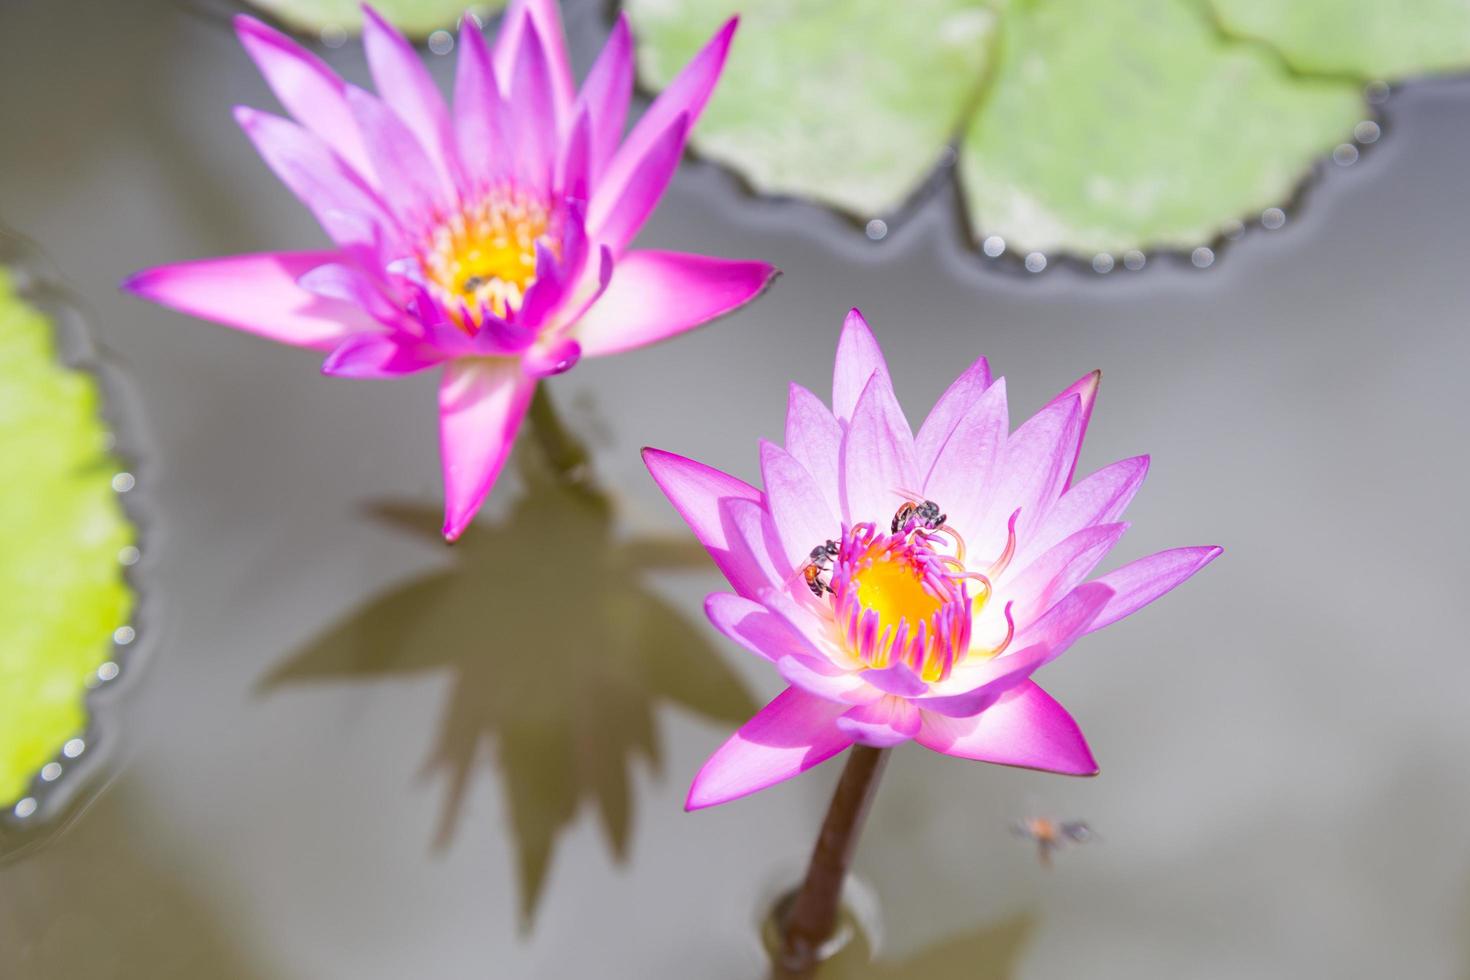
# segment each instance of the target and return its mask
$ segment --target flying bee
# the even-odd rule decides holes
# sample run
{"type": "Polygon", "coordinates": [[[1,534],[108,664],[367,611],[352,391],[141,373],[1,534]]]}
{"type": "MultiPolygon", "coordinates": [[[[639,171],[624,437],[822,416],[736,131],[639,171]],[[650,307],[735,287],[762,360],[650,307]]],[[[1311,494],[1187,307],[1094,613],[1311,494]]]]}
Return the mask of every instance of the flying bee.
{"type": "Polygon", "coordinates": [[[894,515],[891,526],[891,533],[896,535],[902,530],[907,530],[910,524],[928,531],[936,531],[944,525],[948,516],[942,513],[938,504],[930,500],[907,500],[894,515]]]}
{"type": "Polygon", "coordinates": [[[1013,832],[1036,843],[1040,862],[1045,867],[1050,868],[1052,853],[1074,844],[1085,844],[1095,839],[1095,835],[1087,823],[1080,821],[1055,821],[1048,818],[1032,817],[1015,821],[1012,825],[1013,832]]]}
{"type": "Polygon", "coordinates": [[[831,561],[839,554],[839,546],[836,541],[830,539],[813,548],[809,554],[808,563],[801,568],[800,573],[810,591],[819,599],[832,590],[830,584],[823,576],[828,573],[831,561]]]}

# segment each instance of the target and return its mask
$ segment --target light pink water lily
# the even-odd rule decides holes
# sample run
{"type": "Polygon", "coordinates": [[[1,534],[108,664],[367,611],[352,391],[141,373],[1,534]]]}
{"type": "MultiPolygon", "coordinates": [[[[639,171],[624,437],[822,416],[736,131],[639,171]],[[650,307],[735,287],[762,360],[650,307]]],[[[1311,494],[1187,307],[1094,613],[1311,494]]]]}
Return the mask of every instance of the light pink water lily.
{"type": "Polygon", "coordinates": [[[413,47],[370,9],[364,8],[364,44],[377,96],[343,81],[320,60],[253,18],[236,18],[239,37],[293,120],[241,106],[235,116],[266,162],[317,218],[333,247],[319,250],[241,255],[165,266],[136,273],[124,287],[155,302],[285,343],[326,351],[324,374],[358,378],[394,377],[442,366],[440,438],[446,501],[445,536],[454,540],[471,520],[501,470],[539,378],[567,370],[581,358],[624,352],[691,329],[748,302],[766,287],[776,271],[765,263],[629,248],[675,172],[689,131],[701,113],[721,73],[737,22],[728,22],[623,137],[633,81],[633,41],[622,17],[578,91],[571,73],[559,13],[553,0],[517,0],[508,10],[492,47],[468,17],[461,31],[452,107],[447,105],[413,47]]]}
{"type": "Polygon", "coordinates": [[[1153,554],[1086,582],[1127,528],[1120,516],[1145,479],[1147,456],[1118,461],[1075,483],[1074,472],[1098,388],[1098,373],[1084,376],[1011,433],[1003,378],[993,381],[983,357],[955,380],[914,435],[897,400],[882,353],[857,310],[849,314],[838,347],[830,411],[811,391],[791,385],[785,447],[761,443],[762,490],[695,461],[650,448],[643,455],[654,478],[735,589],[708,597],[706,615],[728,637],[772,664],[790,686],[730,738],[704,765],[687,796],[689,810],[731,801],[798,774],[856,743],[884,747],[910,740],[955,757],[1076,775],[1092,775],[1098,767],[1074,719],[1030,678],[1082,636],[1117,622],[1180,584],[1219,555],[1219,547],[1186,547],[1153,554]]]}

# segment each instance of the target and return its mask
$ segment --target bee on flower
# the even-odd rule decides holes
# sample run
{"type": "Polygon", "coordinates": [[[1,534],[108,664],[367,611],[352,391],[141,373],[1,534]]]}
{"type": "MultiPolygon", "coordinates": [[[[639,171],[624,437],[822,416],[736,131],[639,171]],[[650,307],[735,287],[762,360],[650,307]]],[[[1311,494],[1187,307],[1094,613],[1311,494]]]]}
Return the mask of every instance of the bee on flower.
{"type": "Polygon", "coordinates": [[[1075,720],[1032,677],[1082,637],[1117,622],[1175,588],[1218,556],[1218,546],[1177,548],[1141,558],[1094,579],[1089,578],[1128,528],[1121,518],[1149,469],[1145,455],[1119,461],[1075,481],[1075,468],[1098,390],[1099,374],[1084,376],[1011,432],[1004,384],[981,358],[953,382],[915,434],[896,398],[882,354],[862,314],[850,312],[838,344],[831,409],[801,386],[791,385],[784,446],[760,445],[762,489],[677,454],[647,448],[644,460],[657,483],[707,550],[734,590],[708,596],[705,612],[719,631],[772,665],[789,686],[718,749],[696,776],[687,798],[689,810],[729,802],[794,776],[856,744],[881,749],[910,740],[955,757],[1076,775],[1094,775],[1098,766],[1075,720]]]}

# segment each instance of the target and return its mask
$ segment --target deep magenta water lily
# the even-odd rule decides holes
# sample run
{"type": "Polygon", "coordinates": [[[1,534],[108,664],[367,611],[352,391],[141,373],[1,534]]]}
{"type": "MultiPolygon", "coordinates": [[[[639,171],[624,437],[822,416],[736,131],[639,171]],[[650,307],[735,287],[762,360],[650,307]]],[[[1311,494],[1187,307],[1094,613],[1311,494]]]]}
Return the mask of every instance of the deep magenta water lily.
{"type": "Polygon", "coordinates": [[[633,81],[633,48],[627,21],[621,18],[578,91],[572,78],[559,13],[553,0],[518,0],[509,7],[492,47],[469,17],[461,30],[452,108],[446,104],[413,47],[369,8],[364,8],[364,44],[377,96],[345,82],[316,57],[251,17],[236,18],[238,36],[293,120],[240,106],[235,117],[268,165],[313,213],[334,245],[331,249],[241,255],[151,268],[129,278],[125,288],[163,305],[289,344],[328,352],[323,373],[354,378],[395,377],[442,366],[439,406],[447,539],[461,535],[501,471],[539,378],[569,370],[581,357],[619,353],[666,338],[725,314],[759,294],[776,272],[764,263],[628,248],[675,173],[689,132],[720,76],[737,22],[728,22],[623,137],[633,81]]]}
{"type": "Polygon", "coordinates": [[[690,810],[728,802],[799,774],[856,743],[883,748],[911,740],[951,756],[1075,775],[1095,774],[1095,760],[1072,716],[1030,678],[1084,635],[1116,622],[1178,586],[1221,553],[1218,547],[1185,547],[1153,554],[1086,582],[1127,528],[1120,516],[1144,481],[1149,457],[1120,460],[1074,483],[1075,467],[1096,397],[1099,374],[1087,374],[1011,433],[1003,378],[994,381],[983,357],[955,380],[914,435],[895,395],[884,359],[862,315],[850,312],[838,345],[831,410],[800,385],[791,385],[784,448],[763,441],[760,452],[763,491],[695,461],[651,448],[643,454],[651,473],[735,590],[710,595],[705,608],[712,623],[730,638],[774,665],[789,686],[713,754],[693,782],[686,805],[690,810]]]}

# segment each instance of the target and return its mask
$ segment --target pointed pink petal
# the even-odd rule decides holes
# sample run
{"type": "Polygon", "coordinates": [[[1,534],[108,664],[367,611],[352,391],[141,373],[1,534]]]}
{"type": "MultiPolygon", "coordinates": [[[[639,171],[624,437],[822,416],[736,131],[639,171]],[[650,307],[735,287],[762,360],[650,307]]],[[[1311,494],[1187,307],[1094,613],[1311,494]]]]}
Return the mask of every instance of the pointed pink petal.
{"type": "Polygon", "coordinates": [[[871,520],[884,529],[898,508],[918,484],[912,435],[886,375],[875,373],[860,397],[843,440],[841,457],[844,518],[850,524],[871,520]]]}
{"type": "Polygon", "coordinates": [[[773,663],[788,683],[820,698],[852,704],[872,700],[881,695],[868,687],[861,674],[836,667],[808,642],[804,635],[760,603],[728,593],[716,593],[707,597],[705,607],[708,618],[721,632],[750,651],[773,663]]]}
{"type": "Polygon", "coordinates": [[[325,299],[302,288],[297,280],[312,268],[341,260],[340,252],[258,253],[181,263],[139,271],[125,281],[122,287],[144,298],[186,313],[296,346],[329,351],[353,332],[377,330],[376,322],[358,308],[338,300],[325,299]]]}
{"type": "Polygon", "coordinates": [[[340,262],[335,262],[313,267],[297,280],[302,288],[323,298],[340,300],[360,308],[382,323],[395,324],[403,318],[403,311],[384,294],[377,281],[360,267],[340,262]]]}
{"type": "Polygon", "coordinates": [[[932,689],[933,698],[923,705],[945,714],[966,715],[980,710],[993,699],[994,694],[1007,689],[1066,652],[1073,643],[1085,633],[1112,596],[1111,588],[1098,583],[1086,583],[1057,601],[1045,615],[1016,635],[1006,653],[990,659],[970,659],[957,666],[946,681],[932,689]]]}
{"type": "Polygon", "coordinates": [[[910,701],[891,695],[869,703],[852,707],[836,720],[836,726],[856,743],[882,748],[892,747],[914,738],[919,732],[921,725],[921,713],[910,701]]]}
{"type": "Polygon", "coordinates": [[[596,189],[596,197],[617,200],[625,194],[633,175],[652,147],[680,117],[686,118],[688,127],[692,127],[702,112],[722,70],[738,20],[732,18],[663,91],[641,117],[608,165],[606,173],[596,189]]]}
{"type": "Polygon", "coordinates": [[[493,58],[495,70],[503,91],[508,89],[519,47],[526,29],[533,26],[539,36],[547,67],[548,101],[549,113],[544,118],[552,127],[553,132],[559,131],[568,121],[575,88],[566,47],[564,30],[556,0],[514,0],[505,15],[495,42],[493,58]]]}
{"type": "Polygon", "coordinates": [[[1099,770],[1078,726],[1065,709],[1033,682],[1026,681],[974,717],[965,720],[924,711],[916,741],[931,749],[955,757],[1071,775],[1094,775],[1099,770]]]}
{"type": "Polygon", "coordinates": [[[1013,644],[1015,649],[1021,650],[1038,645],[1045,647],[1047,652],[1040,666],[1059,657],[1079,638],[1088,632],[1115,594],[1113,588],[1099,580],[1079,586],[1053,604],[1045,614],[1024,629],[1019,629],[1013,644]]]}
{"type": "Polygon", "coordinates": [[[866,682],[864,672],[836,670],[827,662],[787,654],[775,661],[776,668],[782,679],[790,685],[822,699],[850,705],[867,703],[884,696],[883,692],[866,682]]]}
{"type": "Polygon", "coordinates": [[[886,694],[904,697],[917,697],[928,692],[929,686],[912,668],[902,663],[895,663],[889,667],[880,669],[871,669],[863,671],[863,679],[886,694]]]}
{"type": "Polygon", "coordinates": [[[563,213],[559,247],[548,235],[536,239],[534,247],[536,258],[534,279],[527,288],[519,310],[515,311],[513,319],[520,328],[545,338],[565,336],[567,325],[575,322],[579,304],[595,302],[606,288],[606,280],[601,277],[605,271],[610,279],[610,264],[593,272],[589,265],[591,250],[582,221],[582,204],[567,200],[563,213]]]}
{"type": "Polygon", "coordinates": [[[446,512],[443,536],[452,542],[463,533],[488,494],[506,460],[535,387],[535,381],[526,376],[515,359],[465,359],[448,363],[440,388],[440,438],[446,512]]]}
{"type": "Polygon", "coordinates": [[[962,534],[975,534],[973,529],[980,528],[995,480],[996,473],[1003,461],[1003,449],[1009,432],[1006,381],[999,378],[980,396],[953,428],[937,451],[922,487],[923,496],[937,502],[948,515],[951,526],[959,528],[962,534]]]}
{"type": "MultiPolygon", "coordinates": [[[[841,520],[832,510],[811,476],[797,460],[781,448],[762,439],[760,446],[762,480],[770,513],[787,562],[793,570],[805,567],[812,550],[830,539],[840,538],[842,533],[841,520]]],[[[804,583],[796,582],[794,587],[805,588],[804,583]]]]}
{"type": "Polygon", "coordinates": [[[628,246],[656,207],[679,163],[690,124],[688,115],[679,115],[648,146],[646,153],[636,161],[624,182],[617,186],[616,194],[610,193],[607,188],[599,188],[594,194],[588,211],[588,229],[593,239],[610,247],[617,256],[628,246]]]}
{"type": "Polygon", "coordinates": [[[779,587],[784,583],[794,588],[796,569],[789,566],[784,557],[774,523],[764,501],[758,504],[747,500],[733,500],[725,503],[725,518],[733,530],[733,537],[743,544],[743,553],[749,556],[760,576],[760,588],[779,587]]]}
{"type": "Polygon", "coordinates": [[[365,180],[338,158],[321,138],[303,127],[280,117],[242,106],[235,109],[235,118],[268,166],[313,214],[329,237],[341,245],[373,244],[372,228],[396,230],[381,201],[365,180]]]}
{"type": "Polygon", "coordinates": [[[977,555],[998,555],[1006,543],[1008,517],[1019,509],[1020,515],[1016,525],[1017,540],[1025,540],[1033,528],[1038,527],[1066,484],[1081,423],[1081,401],[1075,395],[1066,401],[1046,407],[1018,428],[1007,440],[993,490],[990,495],[980,533],[967,535],[977,555]]]}
{"type": "Polygon", "coordinates": [[[503,14],[491,48],[492,60],[494,73],[502,91],[508,88],[517,52],[521,43],[522,32],[529,19],[525,0],[512,0],[503,14]]]}
{"type": "Polygon", "coordinates": [[[1003,695],[1025,681],[1050,659],[1051,650],[1039,644],[1016,650],[1011,650],[1002,655],[957,670],[941,687],[959,692],[932,695],[916,702],[923,711],[956,718],[969,718],[985,710],[1003,695]]]}
{"type": "Polygon", "coordinates": [[[346,163],[364,177],[371,175],[361,138],[347,107],[342,80],[319,58],[303,49],[284,35],[249,16],[239,15],[234,20],[237,36],[281,104],[293,118],[315,134],[346,163]]]}
{"type": "Polygon", "coordinates": [[[1074,474],[1081,448],[1095,403],[1102,372],[1095,370],[1079,379],[1052,399],[1047,406],[1065,403],[1069,398],[1078,397],[1080,405],[1080,422],[1075,438],[1075,442],[1070,448],[1070,461],[1066,467],[1066,474],[1063,486],[1069,485],[1074,474]]]}
{"type": "Polygon", "coordinates": [[[445,355],[426,344],[407,337],[396,338],[382,333],[363,333],[349,337],[336,347],[323,364],[322,374],[350,378],[390,378],[414,373],[435,366],[444,360],[445,355]]]}
{"type": "Polygon", "coordinates": [[[573,109],[573,117],[585,110],[592,122],[592,138],[590,160],[590,186],[596,186],[607,167],[623,135],[633,85],[634,69],[632,38],[625,13],[620,13],[605,46],[586,77],[573,109]]]}
{"type": "MultiPolygon", "coordinates": [[[[568,295],[568,277],[576,275],[580,270],[569,268],[558,258],[549,239],[544,237],[535,242],[535,279],[530,284],[515,318],[516,325],[533,337],[539,335],[548,339],[556,337],[570,343],[576,343],[552,330],[543,330],[553,313],[568,295]]],[[[575,245],[577,252],[566,256],[568,265],[585,261],[585,249],[575,245]]]]}
{"type": "Polygon", "coordinates": [[[819,655],[812,649],[803,636],[756,601],[730,593],[712,593],[705,599],[705,611],[708,619],[720,632],[751,652],[773,663],[782,657],[797,654],[813,659],[819,659],[819,655]]]}
{"type": "Polygon", "coordinates": [[[512,158],[500,90],[491,65],[490,54],[482,33],[472,18],[466,16],[461,26],[459,45],[460,51],[456,68],[453,108],[453,125],[457,150],[469,187],[481,190],[508,171],[512,158]]]}
{"type": "Polygon", "coordinates": [[[1220,555],[1223,550],[1217,546],[1178,548],[1157,553],[1137,560],[1095,580],[1096,584],[1105,585],[1116,593],[1090,625],[1089,632],[1100,629],[1126,617],[1181,584],[1220,555]]]}
{"type": "Polygon", "coordinates": [[[873,374],[878,374],[891,384],[886,363],[870,328],[859,310],[853,308],[846,316],[838,346],[834,369],[832,412],[841,423],[849,422],[858,401],[873,374]]]}
{"type": "Polygon", "coordinates": [[[450,199],[448,190],[439,179],[428,155],[415,135],[386,103],[362,89],[350,86],[346,89],[348,103],[364,139],[369,159],[388,205],[401,222],[410,228],[416,227],[437,211],[440,205],[450,199]]]}
{"type": "Polygon", "coordinates": [[[510,139],[513,146],[517,172],[521,181],[530,188],[545,189],[550,187],[559,142],[556,105],[547,53],[542,35],[535,22],[526,22],[521,31],[521,39],[505,96],[511,123],[510,139]]]}
{"type": "Polygon", "coordinates": [[[610,285],[613,276],[615,264],[611,250],[604,246],[597,246],[584,264],[582,275],[578,280],[569,282],[562,298],[563,302],[559,308],[547,314],[549,323],[553,318],[557,324],[571,330],[574,334],[579,333],[577,327],[602,298],[610,285]]]}
{"type": "Polygon", "coordinates": [[[840,425],[827,407],[812,392],[793,382],[790,387],[785,429],[785,448],[812,476],[834,515],[841,513],[839,469],[842,433],[840,425]]]}
{"type": "Polygon", "coordinates": [[[1143,483],[1149,467],[1149,457],[1145,455],[1123,460],[1100,469],[1066,491],[1027,540],[1021,542],[1012,567],[1022,567],[1069,536],[1087,527],[1113,522],[1120,518],[1143,483]]]}
{"type": "Polygon", "coordinates": [[[688,811],[729,802],[795,776],[827,760],[853,743],[851,738],[836,727],[836,719],[849,707],[818,698],[790,687],[762,709],[708,759],[694,780],[685,804],[688,811]]]}
{"type": "Polygon", "coordinates": [[[834,628],[830,615],[818,611],[823,605],[812,600],[810,593],[801,593],[798,599],[794,594],[801,586],[797,584],[782,588],[779,584],[759,589],[755,598],[773,614],[785,621],[789,627],[804,636],[810,649],[817,651],[821,660],[832,665],[832,670],[853,671],[852,658],[837,648],[834,628]]]}
{"type": "Polygon", "coordinates": [[[980,357],[954,381],[936,403],[922,424],[916,438],[916,453],[921,473],[927,474],[951,433],[976,402],[993,383],[987,359],[980,357]]]}
{"type": "Polygon", "coordinates": [[[588,201],[590,184],[592,121],[585,109],[578,112],[573,122],[570,134],[562,148],[556,167],[554,186],[558,193],[568,200],[583,202],[588,201]]]}
{"type": "Polygon", "coordinates": [[[528,9],[531,20],[540,35],[550,70],[551,83],[557,115],[558,126],[564,126],[570,118],[570,111],[575,93],[575,82],[566,45],[565,33],[557,0],[529,0],[528,9]]]}
{"type": "Polygon", "coordinates": [[[999,592],[1014,603],[1012,613],[1018,630],[1023,633],[1034,620],[1052,607],[1056,600],[1081,584],[1118,541],[1129,526],[1124,523],[1091,526],[1073,534],[1024,567],[1018,574],[1007,578],[999,592]]]}
{"type": "Polygon", "coordinates": [[[768,584],[766,575],[737,534],[727,509],[731,501],[747,501],[759,507],[763,501],[760,491],[733,477],[698,462],[657,449],[644,448],[642,457],[651,475],[738,594],[749,597],[768,584]]]}
{"type": "Polygon", "coordinates": [[[633,251],[617,260],[605,292],[577,322],[572,333],[581,342],[585,356],[599,356],[627,351],[676,335],[726,314],[758,296],[778,273],[774,268],[761,262],[728,260],[676,252],[633,251]]]}
{"type": "Polygon", "coordinates": [[[458,187],[459,167],[454,152],[450,117],[442,95],[414,48],[386,21],[368,5],[364,4],[362,33],[366,56],[377,92],[417,140],[446,189],[458,187]]]}
{"type": "Polygon", "coordinates": [[[564,338],[546,345],[537,345],[528,350],[523,357],[523,368],[530,376],[538,379],[564,373],[572,368],[579,360],[581,356],[580,345],[574,339],[564,338]]]}

